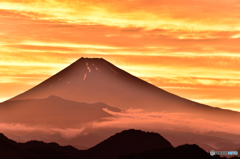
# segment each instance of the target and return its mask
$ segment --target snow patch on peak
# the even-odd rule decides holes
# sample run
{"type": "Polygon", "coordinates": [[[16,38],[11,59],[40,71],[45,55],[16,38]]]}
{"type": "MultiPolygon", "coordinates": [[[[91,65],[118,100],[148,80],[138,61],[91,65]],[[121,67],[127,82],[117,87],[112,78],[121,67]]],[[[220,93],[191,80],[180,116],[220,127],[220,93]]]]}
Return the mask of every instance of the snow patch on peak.
{"type": "Polygon", "coordinates": [[[87,68],[90,74],[91,70],[88,66],[87,68]]]}
{"type": "Polygon", "coordinates": [[[88,62],[86,62],[86,63],[87,68],[90,74],[91,70],[88,64],[88,62]]]}
{"type": "Polygon", "coordinates": [[[96,71],[99,71],[100,73],[100,71],[97,66],[93,63],[92,62],[92,66],[95,67],[96,71]]]}
{"type": "Polygon", "coordinates": [[[87,75],[87,73],[85,73],[84,76],[83,81],[86,79],[87,75]]]}

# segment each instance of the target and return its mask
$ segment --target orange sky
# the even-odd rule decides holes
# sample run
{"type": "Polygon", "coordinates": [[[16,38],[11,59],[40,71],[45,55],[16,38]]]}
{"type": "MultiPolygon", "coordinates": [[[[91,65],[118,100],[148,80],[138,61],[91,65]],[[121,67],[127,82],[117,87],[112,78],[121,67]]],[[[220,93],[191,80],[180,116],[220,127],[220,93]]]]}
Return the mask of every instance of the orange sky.
{"type": "Polygon", "coordinates": [[[214,106],[236,110],[240,111],[240,53],[240,20],[240,0],[234,0],[124,0],[120,1],[100,0],[0,0],[0,101],[3,101],[25,91],[66,67],[80,57],[102,57],[123,69],[157,86],[186,98],[214,106]]]}

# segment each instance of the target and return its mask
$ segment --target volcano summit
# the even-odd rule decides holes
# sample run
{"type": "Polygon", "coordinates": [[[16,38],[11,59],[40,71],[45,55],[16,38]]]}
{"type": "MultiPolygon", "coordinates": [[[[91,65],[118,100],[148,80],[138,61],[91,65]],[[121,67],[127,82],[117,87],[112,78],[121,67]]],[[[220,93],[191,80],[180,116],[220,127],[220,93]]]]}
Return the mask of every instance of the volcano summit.
{"type": "Polygon", "coordinates": [[[133,109],[141,109],[145,111],[156,111],[179,112],[184,112],[196,114],[196,116],[212,119],[219,121],[227,121],[236,122],[236,119],[240,119],[239,113],[233,111],[215,108],[194,102],[180,97],[163,90],[136,77],[120,69],[102,58],[81,58],[66,68],[35,87],[9,100],[9,101],[30,99],[39,99],[46,98],[53,95],[64,99],[78,102],[95,103],[103,102],[104,103],[111,106],[116,107],[122,110],[133,109]]]}

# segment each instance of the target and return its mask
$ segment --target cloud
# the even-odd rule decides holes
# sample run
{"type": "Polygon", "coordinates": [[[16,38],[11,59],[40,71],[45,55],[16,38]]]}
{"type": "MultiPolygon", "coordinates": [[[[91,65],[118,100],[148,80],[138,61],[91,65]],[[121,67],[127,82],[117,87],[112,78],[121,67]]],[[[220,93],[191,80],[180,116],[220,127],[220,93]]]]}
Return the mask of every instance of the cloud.
{"type": "Polygon", "coordinates": [[[102,122],[97,122],[93,124],[93,127],[98,128],[102,128],[106,127],[111,128],[111,127],[118,128],[127,128],[144,129],[169,130],[187,132],[202,133],[210,131],[216,131],[234,133],[239,134],[240,129],[238,125],[234,125],[230,123],[221,123],[200,118],[194,116],[194,114],[180,113],[153,112],[149,113],[139,110],[134,110],[130,109],[125,112],[114,112],[104,109],[108,113],[113,115],[115,117],[107,118],[109,120],[102,122]]]}
{"type": "Polygon", "coordinates": [[[233,90],[239,89],[240,85],[240,79],[227,79],[221,78],[223,79],[217,78],[212,78],[194,77],[195,76],[187,77],[182,77],[178,76],[176,77],[169,78],[159,77],[145,77],[147,78],[141,77],[145,80],[155,84],[159,86],[166,87],[183,87],[197,89],[209,89],[207,90],[214,89],[235,89],[233,90]]]}
{"type": "Polygon", "coordinates": [[[215,99],[213,98],[207,99],[209,98],[200,99],[202,98],[198,99],[195,99],[195,101],[205,104],[209,105],[213,105],[214,107],[214,105],[220,107],[240,112],[239,106],[240,104],[240,99],[237,97],[230,96],[232,97],[230,98],[226,98],[226,96],[224,100],[224,98],[220,99],[216,98],[215,99]]]}
{"type": "Polygon", "coordinates": [[[60,0],[24,1],[24,3],[21,1],[5,0],[1,2],[0,8],[8,10],[12,10],[31,16],[31,14],[39,14],[37,18],[43,18],[51,20],[58,19],[68,23],[97,23],[105,25],[126,27],[130,25],[135,26],[142,26],[150,28],[172,28],[186,30],[239,30],[237,20],[239,13],[237,12],[239,4],[237,1],[221,1],[215,0],[210,2],[205,0],[201,1],[190,0],[178,1],[164,1],[156,0],[150,2],[146,0],[134,1],[127,0],[116,2],[105,0],[98,1],[98,0],[89,1],[85,0],[68,2],[60,0]],[[80,9],[82,13],[78,13],[80,9]],[[229,14],[230,11],[233,14],[229,14]]]}
{"type": "Polygon", "coordinates": [[[11,83],[6,83],[0,82],[0,89],[1,87],[0,96],[1,97],[3,98],[0,98],[0,102],[4,101],[8,99],[10,98],[8,97],[13,97],[17,95],[22,92],[24,91],[22,90],[27,90],[31,88],[32,87],[33,87],[32,85],[28,84],[17,83],[9,82],[11,83]]]}
{"type": "MultiPolygon", "coordinates": [[[[109,117],[102,121],[98,122],[94,122],[86,123],[80,126],[71,127],[71,126],[63,128],[57,127],[49,127],[44,125],[32,126],[26,125],[23,123],[0,123],[0,132],[7,134],[14,134],[23,135],[29,134],[33,135],[42,134],[37,136],[46,136],[60,134],[64,138],[69,139],[73,138],[93,132],[95,132],[98,130],[107,128],[114,129],[136,129],[149,130],[157,132],[165,131],[184,132],[190,132],[194,133],[201,134],[212,131],[217,132],[223,132],[239,134],[240,130],[239,126],[229,123],[223,123],[212,121],[197,117],[193,114],[187,113],[178,113],[156,112],[145,112],[140,109],[130,109],[123,112],[113,112],[105,108],[104,111],[114,116],[113,117],[109,117]]],[[[73,125],[79,125],[74,123],[73,123],[73,125]]]]}
{"type": "Polygon", "coordinates": [[[4,133],[5,132],[17,132],[21,134],[28,133],[32,133],[43,132],[47,134],[50,134],[59,133],[65,138],[73,138],[82,133],[85,129],[85,127],[77,128],[67,128],[63,129],[59,128],[52,128],[41,126],[43,127],[37,126],[39,127],[28,126],[21,123],[10,124],[4,123],[0,123],[0,131],[4,133]]]}

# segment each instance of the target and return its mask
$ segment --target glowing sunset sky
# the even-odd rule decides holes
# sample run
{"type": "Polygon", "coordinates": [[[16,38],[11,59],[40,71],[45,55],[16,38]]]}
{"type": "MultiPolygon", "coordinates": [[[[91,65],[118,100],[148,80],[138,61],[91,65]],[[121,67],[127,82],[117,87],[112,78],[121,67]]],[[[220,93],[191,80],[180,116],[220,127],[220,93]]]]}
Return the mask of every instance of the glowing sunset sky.
{"type": "Polygon", "coordinates": [[[32,87],[53,75],[81,57],[102,57],[128,72],[170,92],[195,101],[219,107],[240,111],[240,20],[240,0],[234,0],[124,0],[120,1],[104,0],[0,0],[0,102],[8,99],[32,87]]]}

